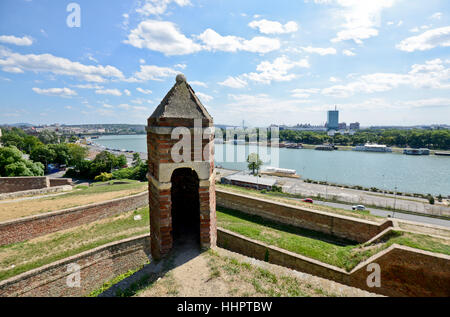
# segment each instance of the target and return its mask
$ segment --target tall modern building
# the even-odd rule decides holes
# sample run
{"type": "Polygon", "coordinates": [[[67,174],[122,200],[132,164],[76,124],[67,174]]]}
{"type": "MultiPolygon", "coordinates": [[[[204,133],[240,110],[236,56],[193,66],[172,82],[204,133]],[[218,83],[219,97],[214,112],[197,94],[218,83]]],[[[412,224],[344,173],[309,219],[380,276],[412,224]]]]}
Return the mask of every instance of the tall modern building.
{"type": "Polygon", "coordinates": [[[339,112],[335,107],[335,110],[329,110],[327,113],[327,130],[338,130],[339,128],[339,112]]]}

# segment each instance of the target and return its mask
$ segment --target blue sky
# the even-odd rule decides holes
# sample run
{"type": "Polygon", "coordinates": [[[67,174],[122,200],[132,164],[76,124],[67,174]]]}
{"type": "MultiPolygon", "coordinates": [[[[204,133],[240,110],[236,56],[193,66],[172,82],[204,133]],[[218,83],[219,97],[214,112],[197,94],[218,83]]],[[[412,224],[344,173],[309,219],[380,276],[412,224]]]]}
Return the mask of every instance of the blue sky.
{"type": "Polygon", "coordinates": [[[360,122],[363,126],[380,125],[450,124],[450,3],[445,0],[276,0],[152,0],[130,1],[109,0],[77,1],[80,11],[80,27],[69,27],[67,19],[78,11],[66,9],[72,1],[36,0],[1,0],[0,5],[0,123],[28,122],[33,124],[130,123],[143,124],[174,83],[176,74],[183,72],[217,124],[239,124],[244,120],[251,125],[312,123],[324,124],[327,110],[338,106],[341,122],[360,122]]]}

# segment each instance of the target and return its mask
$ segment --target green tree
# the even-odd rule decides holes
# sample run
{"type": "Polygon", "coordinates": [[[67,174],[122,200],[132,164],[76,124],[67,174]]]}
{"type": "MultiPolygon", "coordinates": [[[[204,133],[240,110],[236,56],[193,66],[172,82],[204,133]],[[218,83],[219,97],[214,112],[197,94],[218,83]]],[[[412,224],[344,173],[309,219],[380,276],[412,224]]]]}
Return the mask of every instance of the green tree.
{"type": "Polygon", "coordinates": [[[30,154],[30,159],[36,162],[40,162],[44,165],[45,169],[46,171],[47,169],[48,164],[49,164],[54,162],[56,158],[56,152],[48,146],[46,145],[36,147],[30,154]]]}
{"type": "Polygon", "coordinates": [[[142,162],[142,160],[139,153],[133,153],[133,157],[132,166],[135,167],[141,164],[142,162]]]}
{"type": "Polygon", "coordinates": [[[258,154],[254,153],[251,153],[248,157],[247,159],[248,167],[252,172],[253,175],[256,175],[263,163],[260,159],[258,154]]]}
{"type": "Polygon", "coordinates": [[[123,154],[122,154],[117,157],[117,163],[116,168],[120,168],[128,166],[127,165],[127,160],[125,155],[123,154]]]}
{"type": "Polygon", "coordinates": [[[53,150],[55,153],[55,157],[52,163],[56,163],[62,165],[66,165],[69,163],[70,159],[70,151],[68,146],[65,142],[60,144],[52,144],[48,145],[49,149],[53,150]]]}
{"type": "Polygon", "coordinates": [[[15,176],[44,176],[44,166],[39,162],[33,162],[29,160],[24,159],[22,152],[15,147],[2,147],[0,150],[0,176],[10,177],[15,176]]]}
{"type": "Polygon", "coordinates": [[[59,138],[55,131],[44,130],[40,133],[39,133],[38,137],[41,142],[45,144],[55,144],[59,143],[59,138]]]}
{"type": "Polygon", "coordinates": [[[87,147],[79,146],[81,145],[72,144],[68,144],[69,154],[69,164],[76,167],[80,166],[87,156],[89,151],[87,147]]]}
{"type": "Polygon", "coordinates": [[[101,151],[90,164],[90,172],[92,178],[104,172],[109,172],[109,173],[113,171],[113,169],[119,168],[124,165],[126,165],[126,158],[123,154],[118,157],[107,151],[101,151]]]}

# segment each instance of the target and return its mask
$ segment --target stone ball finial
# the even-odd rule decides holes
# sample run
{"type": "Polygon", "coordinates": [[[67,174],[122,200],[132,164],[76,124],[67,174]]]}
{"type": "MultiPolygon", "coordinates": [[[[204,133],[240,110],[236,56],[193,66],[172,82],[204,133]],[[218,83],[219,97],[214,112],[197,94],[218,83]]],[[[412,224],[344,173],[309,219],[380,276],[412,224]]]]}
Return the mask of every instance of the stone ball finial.
{"type": "Polygon", "coordinates": [[[187,81],[185,75],[180,73],[180,75],[179,73],[176,77],[176,82],[178,83],[185,82],[187,81]]]}

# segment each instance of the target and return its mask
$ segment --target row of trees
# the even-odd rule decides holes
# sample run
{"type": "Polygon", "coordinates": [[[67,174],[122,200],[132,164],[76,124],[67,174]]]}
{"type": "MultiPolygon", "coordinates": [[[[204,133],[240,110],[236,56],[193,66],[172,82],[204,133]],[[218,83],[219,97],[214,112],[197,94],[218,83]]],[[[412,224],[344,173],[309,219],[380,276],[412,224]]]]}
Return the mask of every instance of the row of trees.
{"type": "Polygon", "coordinates": [[[392,146],[402,147],[423,148],[450,150],[450,130],[421,130],[417,129],[411,130],[395,130],[361,130],[352,135],[345,134],[345,135],[338,134],[334,136],[329,136],[324,132],[284,130],[280,130],[280,141],[285,141],[310,144],[314,144],[333,143],[339,145],[344,145],[353,146],[370,142],[392,146]]]}
{"type": "Polygon", "coordinates": [[[92,179],[103,174],[108,174],[108,178],[146,180],[147,168],[147,163],[142,161],[137,153],[134,156],[132,167],[126,168],[127,162],[125,155],[116,156],[106,151],[100,153],[91,161],[87,159],[88,149],[76,144],[64,143],[60,143],[61,139],[56,133],[48,131],[44,131],[36,136],[26,134],[23,130],[16,128],[5,129],[0,140],[4,147],[0,148],[0,176],[40,176],[44,175],[49,164],[56,164],[70,166],[71,168],[66,172],[65,177],[92,179]],[[29,159],[23,154],[28,154],[29,159]]]}

